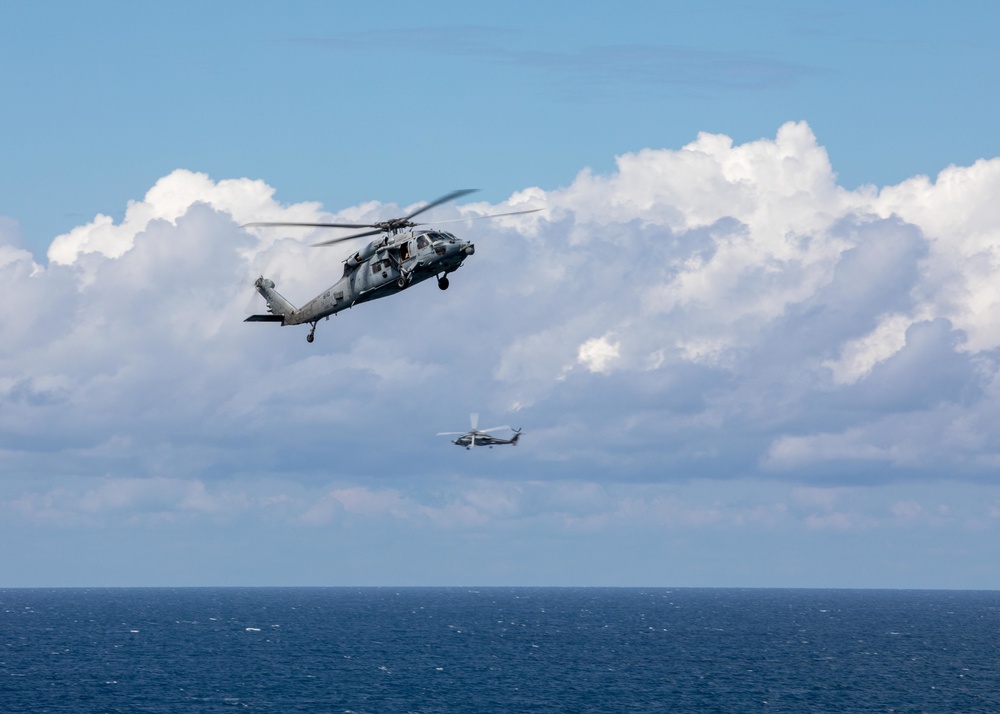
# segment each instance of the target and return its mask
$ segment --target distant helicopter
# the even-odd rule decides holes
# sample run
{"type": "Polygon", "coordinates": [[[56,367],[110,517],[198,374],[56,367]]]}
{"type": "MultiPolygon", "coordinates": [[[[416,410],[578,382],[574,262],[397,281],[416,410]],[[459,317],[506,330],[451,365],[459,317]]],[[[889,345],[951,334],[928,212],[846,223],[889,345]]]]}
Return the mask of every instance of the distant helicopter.
{"type": "MultiPolygon", "coordinates": [[[[412,230],[425,223],[414,223],[411,219],[432,208],[470,193],[477,189],[465,189],[452,192],[403,217],[370,224],[262,222],[247,223],[241,227],[368,228],[373,229],[315,244],[315,246],[327,246],[362,237],[379,234],[384,234],[345,260],[343,276],[330,288],[298,309],[275,290],[273,281],[261,275],[255,282],[255,289],[266,299],[268,314],[249,315],[245,322],[280,322],[282,326],[309,323],[311,327],[306,339],[312,344],[318,320],[359,304],[398,293],[410,286],[435,276],[441,291],[449,287],[448,275],[461,267],[465,259],[475,253],[475,246],[469,241],[459,239],[450,233],[434,229],[412,230]]],[[[535,212],[541,208],[469,218],[489,218],[535,212]]]]}
{"type": "Polygon", "coordinates": [[[460,438],[453,439],[452,443],[470,449],[476,446],[487,446],[491,448],[495,445],[511,445],[516,446],[521,435],[521,430],[505,425],[482,430],[477,429],[479,413],[472,413],[470,416],[471,430],[467,432],[439,432],[438,436],[444,435],[449,436],[456,435],[460,438]],[[514,435],[509,440],[492,436],[489,433],[504,429],[512,431],[514,435]]]}

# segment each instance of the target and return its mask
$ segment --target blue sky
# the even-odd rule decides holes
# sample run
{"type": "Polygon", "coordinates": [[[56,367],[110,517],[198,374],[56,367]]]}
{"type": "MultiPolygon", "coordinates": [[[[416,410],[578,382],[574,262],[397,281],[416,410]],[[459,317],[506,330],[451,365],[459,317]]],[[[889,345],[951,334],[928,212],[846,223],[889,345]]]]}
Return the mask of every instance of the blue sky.
{"type": "Polygon", "coordinates": [[[0,372],[0,531],[11,546],[0,557],[0,586],[121,585],[601,585],[998,588],[1000,297],[993,286],[1000,259],[997,16],[993,3],[649,3],[174,3],[6,4],[0,10],[0,266],[9,299],[0,372]],[[306,301],[340,276],[340,252],[312,250],[310,232],[239,229],[253,220],[379,220],[463,186],[483,191],[426,215],[438,219],[540,206],[545,212],[501,221],[452,224],[478,248],[444,294],[427,284],[323,322],[311,346],[300,329],[241,323],[258,305],[249,284],[264,271],[294,303],[306,301]],[[466,454],[433,434],[463,428],[472,412],[526,430],[520,447],[466,454]]]}
{"type": "Polygon", "coordinates": [[[827,150],[843,185],[884,184],[997,155],[994,22],[998,12],[993,3],[809,3],[784,2],[602,3],[313,3],[72,3],[6,4],[0,46],[0,81],[7,109],[0,118],[4,139],[0,214],[14,218],[31,248],[42,252],[51,238],[100,212],[114,216],[172,169],[185,168],[221,177],[263,178],[285,202],[321,201],[329,210],[370,200],[412,203],[460,186],[484,187],[488,199],[499,200],[527,186],[557,189],[585,167],[610,171],[615,155],[644,148],[679,147],[703,131],[724,133],[741,142],[771,135],[786,120],[808,120],[827,150]]]}

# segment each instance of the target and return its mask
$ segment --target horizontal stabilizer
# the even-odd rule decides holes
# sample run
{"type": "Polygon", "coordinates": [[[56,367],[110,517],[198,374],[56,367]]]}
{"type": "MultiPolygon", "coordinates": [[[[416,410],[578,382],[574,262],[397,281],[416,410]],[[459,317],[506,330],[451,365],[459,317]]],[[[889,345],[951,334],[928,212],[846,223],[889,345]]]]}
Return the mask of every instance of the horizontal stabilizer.
{"type": "Polygon", "coordinates": [[[285,318],[281,315],[265,314],[259,314],[255,315],[252,315],[246,318],[244,322],[283,322],[285,318]]]}

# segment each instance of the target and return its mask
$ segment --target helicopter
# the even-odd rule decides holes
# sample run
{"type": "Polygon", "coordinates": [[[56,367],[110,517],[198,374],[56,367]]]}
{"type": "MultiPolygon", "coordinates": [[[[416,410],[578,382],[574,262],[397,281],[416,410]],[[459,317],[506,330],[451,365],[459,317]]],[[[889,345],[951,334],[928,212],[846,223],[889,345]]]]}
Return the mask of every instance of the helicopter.
{"type": "Polygon", "coordinates": [[[494,427],[482,430],[477,429],[479,413],[471,413],[470,418],[471,431],[465,432],[439,432],[438,436],[448,436],[457,435],[459,438],[452,440],[453,444],[469,449],[478,446],[487,446],[491,448],[495,445],[509,445],[516,446],[521,435],[521,429],[515,429],[506,425],[494,427]],[[513,432],[512,438],[506,439],[491,436],[490,432],[497,431],[507,429],[513,432]]]}
{"type": "MultiPolygon", "coordinates": [[[[366,228],[370,230],[317,243],[313,247],[328,246],[371,235],[380,235],[365,247],[344,260],[343,275],[334,285],[298,309],[275,290],[275,283],[261,275],[254,283],[256,290],[266,301],[268,313],[248,316],[244,322],[280,322],[281,326],[307,324],[312,327],[306,338],[309,343],[313,343],[317,324],[322,319],[359,304],[398,293],[417,283],[436,276],[439,289],[446,290],[449,286],[449,274],[461,267],[466,259],[475,253],[475,246],[471,241],[459,239],[451,233],[433,228],[417,228],[429,224],[412,222],[413,218],[437,206],[471,193],[477,189],[462,189],[447,194],[404,216],[370,224],[332,223],[251,222],[240,227],[366,228]]],[[[541,208],[473,217],[490,218],[535,212],[541,208]]]]}

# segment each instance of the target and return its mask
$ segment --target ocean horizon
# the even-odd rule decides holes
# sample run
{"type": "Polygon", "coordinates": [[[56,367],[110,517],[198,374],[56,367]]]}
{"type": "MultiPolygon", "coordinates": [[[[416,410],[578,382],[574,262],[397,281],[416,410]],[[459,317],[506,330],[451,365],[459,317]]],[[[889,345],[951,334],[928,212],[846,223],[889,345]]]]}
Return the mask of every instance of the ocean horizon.
{"type": "Polygon", "coordinates": [[[707,712],[889,712],[1000,712],[1000,591],[764,588],[268,586],[260,587],[0,588],[0,708],[7,712],[205,712],[241,710],[276,712],[707,712]]]}

